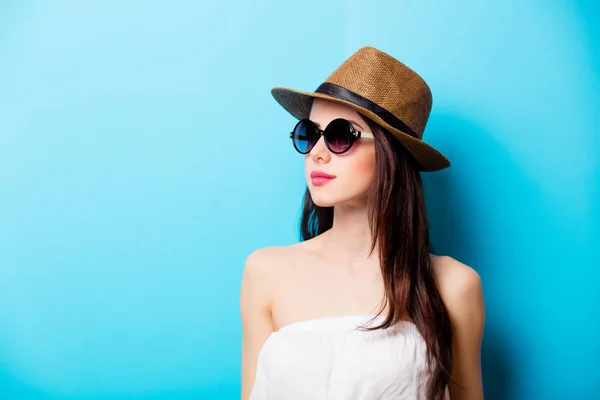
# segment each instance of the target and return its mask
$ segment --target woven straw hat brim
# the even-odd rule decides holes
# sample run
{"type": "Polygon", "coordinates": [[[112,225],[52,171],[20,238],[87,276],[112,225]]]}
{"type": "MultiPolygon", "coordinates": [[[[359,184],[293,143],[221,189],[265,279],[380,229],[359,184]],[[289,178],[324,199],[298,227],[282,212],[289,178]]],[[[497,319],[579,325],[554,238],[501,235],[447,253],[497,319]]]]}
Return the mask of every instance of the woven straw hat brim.
{"type": "Polygon", "coordinates": [[[298,120],[309,117],[313,99],[318,98],[329,100],[349,106],[361,114],[371,119],[393,134],[413,156],[417,162],[419,171],[428,172],[437,171],[449,167],[451,164],[449,160],[437,150],[425,142],[410,135],[388,124],[376,114],[369,110],[348,101],[324,94],[311,92],[306,92],[284,87],[276,87],[271,90],[271,93],[277,102],[287,111],[298,120]]]}

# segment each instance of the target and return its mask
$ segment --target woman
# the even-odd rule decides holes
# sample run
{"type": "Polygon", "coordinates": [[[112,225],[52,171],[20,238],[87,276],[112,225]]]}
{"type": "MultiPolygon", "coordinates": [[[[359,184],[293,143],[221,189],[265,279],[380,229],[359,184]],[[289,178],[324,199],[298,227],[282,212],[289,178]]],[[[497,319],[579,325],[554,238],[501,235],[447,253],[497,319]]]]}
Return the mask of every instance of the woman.
{"type": "Polygon", "coordinates": [[[421,139],[431,108],[431,92],[423,79],[407,66],[380,50],[368,46],[360,49],[347,60],[313,93],[275,87],[271,93],[281,105],[299,120],[290,135],[295,149],[303,155],[307,184],[301,221],[302,242],[292,245],[258,249],[247,257],[242,280],[240,305],[243,330],[242,357],[242,399],[361,399],[483,399],[480,359],[484,320],[484,306],[480,278],[472,268],[450,257],[431,255],[427,219],[420,172],[442,170],[451,162],[421,139]]]}

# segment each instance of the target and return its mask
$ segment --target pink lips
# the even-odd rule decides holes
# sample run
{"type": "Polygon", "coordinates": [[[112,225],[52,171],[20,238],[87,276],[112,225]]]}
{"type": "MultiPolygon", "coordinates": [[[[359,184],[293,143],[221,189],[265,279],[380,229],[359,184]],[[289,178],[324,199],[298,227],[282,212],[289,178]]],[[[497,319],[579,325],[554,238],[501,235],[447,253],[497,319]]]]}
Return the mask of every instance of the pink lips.
{"type": "Polygon", "coordinates": [[[320,186],[325,184],[329,182],[335,178],[335,176],[327,174],[323,172],[317,171],[312,171],[310,175],[312,184],[315,186],[320,186]]]}

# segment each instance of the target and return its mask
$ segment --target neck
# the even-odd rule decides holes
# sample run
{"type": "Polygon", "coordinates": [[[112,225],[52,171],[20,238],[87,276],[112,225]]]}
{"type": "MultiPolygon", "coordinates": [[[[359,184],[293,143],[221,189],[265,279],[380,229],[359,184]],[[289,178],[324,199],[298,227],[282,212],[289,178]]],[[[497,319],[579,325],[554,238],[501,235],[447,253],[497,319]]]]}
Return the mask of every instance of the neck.
{"type": "Polygon", "coordinates": [[[334,216],[332,228],[324,233],[327,248],[349,260],[358,260],[378,259],[378,251],[377,246],[370,256],[372,241],[371,232],[368,221],[368,210],[366,205],[338,205],[334,207],[334,216]]]}

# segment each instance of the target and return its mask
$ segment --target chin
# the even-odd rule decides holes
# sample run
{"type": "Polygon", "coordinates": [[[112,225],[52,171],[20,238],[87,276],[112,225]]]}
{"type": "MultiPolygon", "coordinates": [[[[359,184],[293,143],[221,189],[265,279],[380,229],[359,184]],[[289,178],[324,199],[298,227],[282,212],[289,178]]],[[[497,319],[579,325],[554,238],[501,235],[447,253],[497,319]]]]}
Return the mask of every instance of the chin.
{"type": "Polygon", "coordinates": [[[314,187],[310,189],[311,197],[314,204],[320,207],[331,207],[345,203],[354,202],[363,198],[362,194],[348,193],[341,194],[339,190],[326,189],[323,187],[314,187]]]}
{"type": "Polygon", "coordinates": [[[315,205],[322,207],[331,207],[339,203],[341,199],[338,191],[323,187],[311,187],[309,184],[309,189],[312,200],[315,205]]]}
{"type": "Polygon", "coordinates": [[[335,201],[330,200],[324,201],[320,199],[317,199],[313,198],[313,202],[316,206],[323,207],[332,207],[340,203],[335,201]]]}

